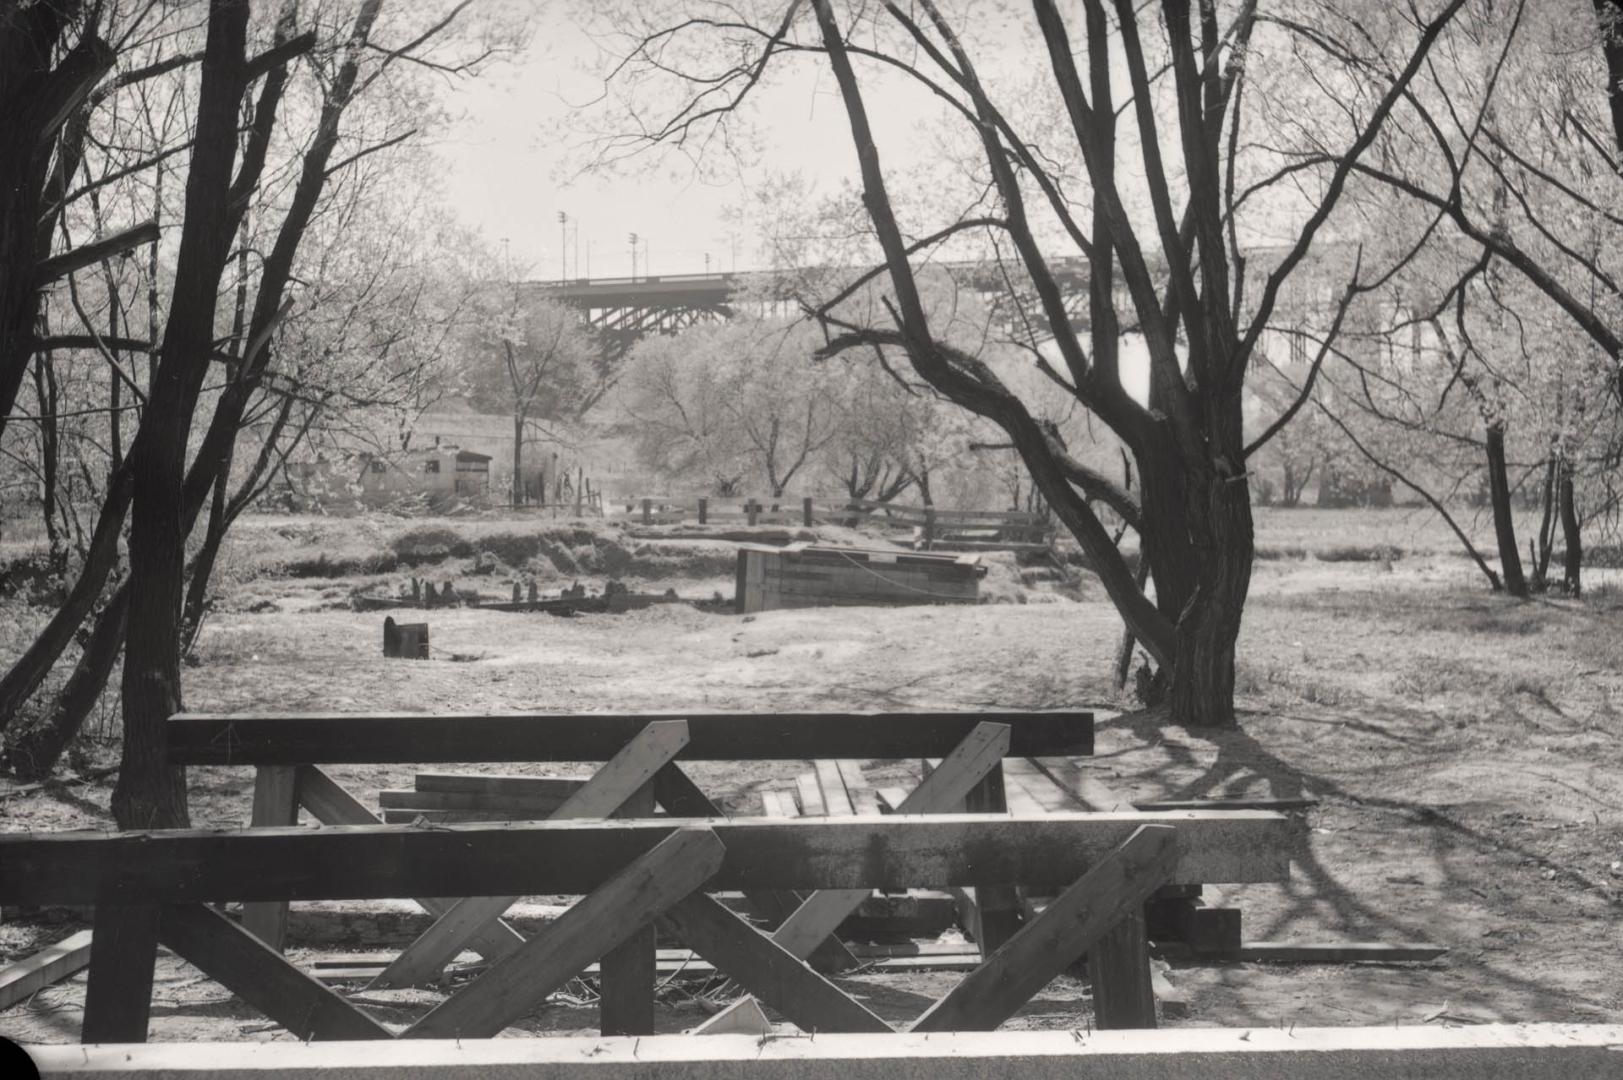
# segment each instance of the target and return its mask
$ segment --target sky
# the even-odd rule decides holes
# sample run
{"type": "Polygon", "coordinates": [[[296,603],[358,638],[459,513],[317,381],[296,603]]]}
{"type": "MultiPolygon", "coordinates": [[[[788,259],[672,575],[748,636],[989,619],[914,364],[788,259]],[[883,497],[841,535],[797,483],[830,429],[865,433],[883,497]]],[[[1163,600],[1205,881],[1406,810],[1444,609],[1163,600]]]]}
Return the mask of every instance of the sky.
{"type": "MultiPolygon", "coordinates": [[[[759,230],[738,216],[764,174],[723,186],[698,180],[687,161],[668,155],[616,176],[576,175],[588,157],[584,134],[571,125],[572,107],[587,104],[599,95],[606,61],[598,42],[574,21],[569,4],[539,1],[536,31],[529,49],[511,62],[455,90],[448,104],[463,117],[437,150],[445,163],[445,194],[464,222],[477,228],[531,278],[587,277],[625,276],[632,270],[631,232],[639,234],[637,274],[699,273],[711,270],[746,269],[761,265],[759,230]],[[559,211],[569,216],[566,230],[559,229],[559,211]]],[[[761,155],[776,172],[797,173],[820,190],[832,190],[858,174],[848,123],[831,74],[804,60],[758,97],[759,116],[771,117],[761,155]]],[[[928,148],[926,124],[938,114],[933,105],[900,86],[873,85],[872,119],[889,169],[915,162],[928,148]]]]}

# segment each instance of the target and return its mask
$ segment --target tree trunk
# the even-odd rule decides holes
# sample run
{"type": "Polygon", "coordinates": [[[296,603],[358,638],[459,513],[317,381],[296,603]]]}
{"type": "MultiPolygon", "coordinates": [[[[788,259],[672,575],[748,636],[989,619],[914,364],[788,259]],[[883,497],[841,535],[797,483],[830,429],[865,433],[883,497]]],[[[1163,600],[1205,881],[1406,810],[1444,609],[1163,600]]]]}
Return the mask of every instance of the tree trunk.
{"type": "Polygon", "coordinates": [[[1562,586],[1564,592],[1574,597],[1581,596],[1582,542],[1579,522],[1575,508],[1573,467],[1570,461],[1563,457],[1559,475],[1559,514],[1564,540],[1564,576],[1562,586]]]}
{"type": "MultiPolygon", "coordinates": [[[[522,412],[515,412],[513,418],[514,427],[513,432],[511,500],[513,506],[518,507],[523,504],[525,491],[522,472],[523,416],[522,412]]],[[[543,505],[545,499],[543,486],[543,505]]]]}
{"type": "Polygon", "coordinates": [[[1486,451],[1491,503],[1504,587],[1511,596],[1524,599],[1529,596],[1529,590],[1525,579],[1517,545],[1506,467],[1503,425],[1496,422],[1488,425],[1486,433],[1486,451]]]}
{"type": "Polygon", "coordinates": [[[27,781],[43,778],[53,770],[62,752],[80,729],[85,719],[100,697],[123,645],[127,623],[129,592],[127,583],[120,585],[98,618],[95,627],[73,672],[55,702],[49,715],[17,741],[9,751],[12,767],[20,779],[27,781]]]}
{"type": "Polygon", "coordinates": [[[234,230],[230,197],[237,143],[237,114],[246,84],[245,46],[248,6],[245,0],[213,0],[199,90],[195,143],[187,179],[184,224],[180,241],[169,322],[147,405],[152,438],[137,441],[130,454],[135,489],[129,542],[130,610],[122,688],[124,739],[122,764],[111,805],[120,828],[184,827],[189,822],[183,769],[171,767],[166,758],[165,723],[182,708],[179,641],[186,533],[182,523],[188,438],[199,391],[209,364],[219,286],[234,230]]]}

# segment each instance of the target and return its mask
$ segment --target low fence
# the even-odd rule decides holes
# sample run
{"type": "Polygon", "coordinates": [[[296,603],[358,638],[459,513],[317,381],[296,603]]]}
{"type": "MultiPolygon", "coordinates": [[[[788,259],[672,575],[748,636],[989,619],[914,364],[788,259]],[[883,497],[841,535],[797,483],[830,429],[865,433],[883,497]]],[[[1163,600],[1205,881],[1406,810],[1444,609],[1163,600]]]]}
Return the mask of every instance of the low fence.
{"type": "Polygon", "coordinates": [[[1046,512],[958,510],[856,499],[820,504],[812,497],[723,499],[706,496],[629,497],[619,501],[627,518],[644,525],[696,524],[793,525],[811,527],[818,524],[871,525],[917,531],[924,545],[995,549],[1048,548],[1052,530],[1046,512]]]}

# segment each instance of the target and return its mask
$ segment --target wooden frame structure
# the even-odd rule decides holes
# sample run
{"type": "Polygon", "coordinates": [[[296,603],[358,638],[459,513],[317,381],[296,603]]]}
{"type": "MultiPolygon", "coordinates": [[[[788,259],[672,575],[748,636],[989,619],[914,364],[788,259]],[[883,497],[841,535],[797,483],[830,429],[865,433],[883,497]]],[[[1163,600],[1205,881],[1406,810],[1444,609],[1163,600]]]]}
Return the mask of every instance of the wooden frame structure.
{"type": "Polygon", "coordinates": [[[386,825],[198,831],[0,835],[0,904],[95,904],[96,912],[82,1039],[86,1042],[144,1042],[155,953],[160,942],[304,1039],[381,1039],[395,1034],[207,904],[228,900],[351,899],[432,893],[453,880],[473,894],[577,894],[585,899],[400,1034],[406,1037],[474,1037],[497,1034],[597,957],[612,957],[656,921],[794,1023],[810,1031],[889,1032],[891,1027],[778,942],[708,896],[708,889],[892,889],[911,885],[1052,886],[1058,899],[914,1024],[919,1031],[992,1029],[1166,882],[1280,880],[1288,875],[1288,821],[1272,812],[1185,812],[1166,814],[900,815],[807,822],[754,819],[675,822],[650,819],[459,825],[426,829],[386,825]]]}

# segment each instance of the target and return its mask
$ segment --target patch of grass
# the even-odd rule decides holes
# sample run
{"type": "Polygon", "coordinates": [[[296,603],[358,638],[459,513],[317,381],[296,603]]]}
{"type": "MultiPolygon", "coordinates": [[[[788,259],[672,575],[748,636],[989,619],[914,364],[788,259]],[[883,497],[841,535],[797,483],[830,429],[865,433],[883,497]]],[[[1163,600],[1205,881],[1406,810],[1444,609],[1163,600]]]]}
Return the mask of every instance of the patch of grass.
{"type": "Polygon", "coordinates": [[[1404,557],[1403,549],[1393,545],[1379,544],[1361,545],[1353,544],[1335,546],[1319,549],[1315,553],[1318,560],[1325,562],[1396,562],[1404,557]]]}
{"type": "Polygon", "coordinates": [[[424,526],[404,532],[392,540],[390,546],[400,562],[411,567],[427,562],[439,562],[449,557],[463,558],[474,554],[474,547],[470,542],[454,530],[443,526],[424,526]]]}

